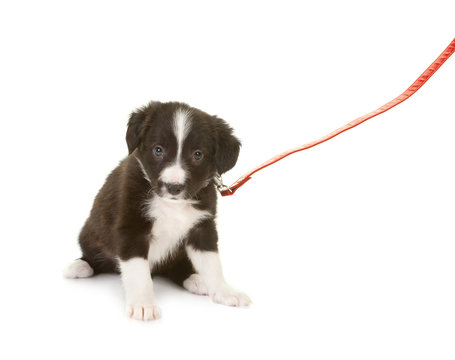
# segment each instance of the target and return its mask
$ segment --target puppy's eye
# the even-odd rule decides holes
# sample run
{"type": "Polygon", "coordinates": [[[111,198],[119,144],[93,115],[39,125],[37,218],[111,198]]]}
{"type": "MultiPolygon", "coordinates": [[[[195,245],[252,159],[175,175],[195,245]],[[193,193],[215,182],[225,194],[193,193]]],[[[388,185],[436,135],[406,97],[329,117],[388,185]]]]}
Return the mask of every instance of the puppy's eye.
{"type": "Polygon", "coordinates": [[[203,157],[203,155],[201,151],[198,150],[194,152],[193,157],[196,160],[201,160],[203,157]]]}
{"type": "Polygon", "coordinates": [[[155,146],[153,150],[155,156],[160,157],[164,154],[164,151],[162,147],[160,146],[155,146]]]}

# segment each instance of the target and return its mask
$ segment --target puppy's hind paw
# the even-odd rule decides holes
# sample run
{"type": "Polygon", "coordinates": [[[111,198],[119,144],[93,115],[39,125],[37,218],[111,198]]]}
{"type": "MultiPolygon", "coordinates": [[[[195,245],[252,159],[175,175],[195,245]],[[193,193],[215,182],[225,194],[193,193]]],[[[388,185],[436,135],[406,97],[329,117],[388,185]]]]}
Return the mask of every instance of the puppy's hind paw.
{"type": "Polygon", "coordinates": [[[193,294],[202,295],[208,295],[208,290],[206,285],[199,274],[193,274],[187,278],[183,283],[183,287],[193,294]]]}
{"type": "Polygon", "coordinates": [[[64,277],[73,279],[80,278],[84,278],[91,277],[94,273],[94,272],[91,266],[85,261],[81,259],[77,259],[68,265],[64,271],[64,277]]]}

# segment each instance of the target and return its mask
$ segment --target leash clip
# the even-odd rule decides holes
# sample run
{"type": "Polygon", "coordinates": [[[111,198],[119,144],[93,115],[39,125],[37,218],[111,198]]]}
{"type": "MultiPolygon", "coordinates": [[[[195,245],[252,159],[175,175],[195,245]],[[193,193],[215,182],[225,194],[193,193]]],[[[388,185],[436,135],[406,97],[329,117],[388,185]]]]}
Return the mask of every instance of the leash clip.
{"type": "Polygon", "coordinates": [[[220,174],[218,173],[216,173],[213,179],[214,179],[215,185],[217,189],[222,195],[227,191],[231,194],[233,194],[233,190],[223,183],[223,180],[220,174]]]}

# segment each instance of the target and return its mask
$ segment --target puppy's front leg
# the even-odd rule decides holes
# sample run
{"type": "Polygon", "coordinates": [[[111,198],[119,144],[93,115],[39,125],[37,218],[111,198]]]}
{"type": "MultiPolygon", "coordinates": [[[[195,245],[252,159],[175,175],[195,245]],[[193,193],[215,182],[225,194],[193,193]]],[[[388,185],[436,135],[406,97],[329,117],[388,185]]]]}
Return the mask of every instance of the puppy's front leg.
{"type": "Polygon", "coordinates": [[[138,320],[150,320],[157,319],[162,315],[154,297],[153,286],[149,264],[146,259],[139,257],[134,257],[125,261],[120,261],[120,265],[121,275],[126,297],[126,312],[128,316],[138,320]]]}
{"type": "Polygon", "coordinates": [[[218,238],[214,220],[209,220],[197,226],[190,234],[186,248],[187,254],[192,263],[194,268],[199,275],[207,289],[210,296],[215,302],[231,306],[248,306],[251,302],[250,298],[245,294],[237,291],[230,287],[226,282],[223,275],[221,264],[217,248],[217,242],[218,238]]]}

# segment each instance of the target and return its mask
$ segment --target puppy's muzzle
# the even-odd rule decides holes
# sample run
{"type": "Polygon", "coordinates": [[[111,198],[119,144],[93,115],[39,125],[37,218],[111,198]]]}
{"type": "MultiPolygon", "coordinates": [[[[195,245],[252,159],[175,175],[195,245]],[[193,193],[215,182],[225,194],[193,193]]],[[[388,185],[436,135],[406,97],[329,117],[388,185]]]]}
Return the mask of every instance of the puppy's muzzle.
{"type": "Polygon", "coordinates": [[[165,186],[170,195],[177,195],[181,193],[184,189],[184,184],[174,183],[165,183],[165,186]]]}

